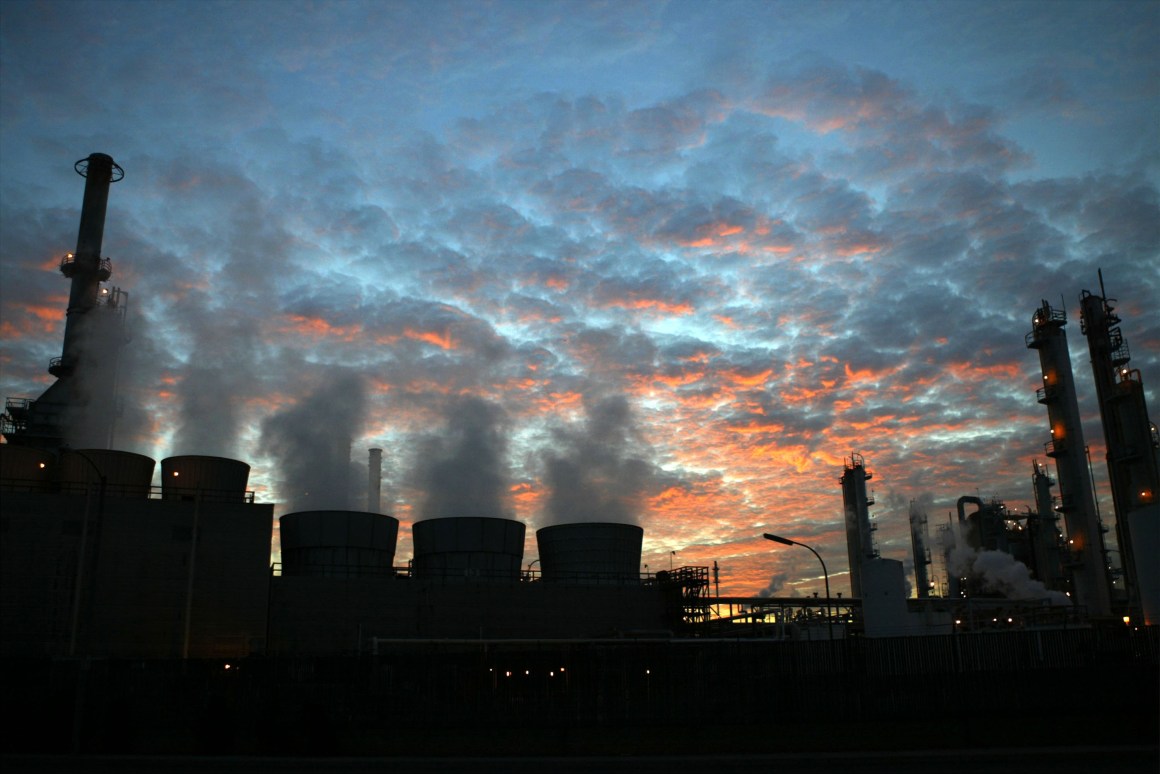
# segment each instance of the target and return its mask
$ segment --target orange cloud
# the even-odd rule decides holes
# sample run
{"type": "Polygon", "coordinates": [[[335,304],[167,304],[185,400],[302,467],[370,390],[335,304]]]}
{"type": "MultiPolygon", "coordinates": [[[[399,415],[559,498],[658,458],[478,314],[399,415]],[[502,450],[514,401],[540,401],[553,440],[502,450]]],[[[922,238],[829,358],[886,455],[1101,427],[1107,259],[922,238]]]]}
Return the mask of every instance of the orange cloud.
{"type": "Polygon", "coordinates": [[[1022,370],[1016,363],[998,363],[983,365],[976,363],[956,363],[947,365],[947,370],[957,379],[964,381],[979,381],[991,379],[1018,379],[1022,374],[1022,370]]]}
{"type": "Polygon", "coordinates": [[[753,421],[743,426],[731,426],[727,428],[728,432],[741,435],[749,435],[771,433],[780,433],[784,431],[784,425],[780,423],[772,423],[760,424],[755,421],[753,421]]]}
{"type": "Polygon", "coordinates": [[[302,315],[287,315],[291,332],[300,335],[307,336],[318,339],[338,339],[344,341],[354,341],[362,332],[362,326],[357,324],[346,326],[337,326],[330,324],[327,320],[317,317],[310,317],[302,315]]]}
{"type": "Polygon", "coordinates": [[[773,443],[752,446],[750,450],[750,455],[755,458],[767,460],[794,468],[799,474],[812,467],[813,463],[809,449],[803,446],[782,446],[778,444],[773,443]]]}
{"type": "Polygon", "coordinates": [[[456,349],[456,343],[452,337],[450,331],[439,332],[431,331],[424,331],[411,328],[406,328],[403,335],[407,338],[433,345],[445,350],[456,349]]]}
{"type": "Polygon", "coordinates": [[[692,314],[695,310],[693,306],[687,302],[673,303],[658,299],[617,299],[606,302],[604,306],[636,310],[650,310],[662,312],[667,314],[684,315],[692,314]]]}
{"type": "Polygon", "coordinates": [[[735,371],[724,373],[723,376],[731,383],[738,386],[746,388],[752,388],[764,386],[767,381],[773,373],[772,369],[767,369],[755,374],[748,374],[735,371]]]}

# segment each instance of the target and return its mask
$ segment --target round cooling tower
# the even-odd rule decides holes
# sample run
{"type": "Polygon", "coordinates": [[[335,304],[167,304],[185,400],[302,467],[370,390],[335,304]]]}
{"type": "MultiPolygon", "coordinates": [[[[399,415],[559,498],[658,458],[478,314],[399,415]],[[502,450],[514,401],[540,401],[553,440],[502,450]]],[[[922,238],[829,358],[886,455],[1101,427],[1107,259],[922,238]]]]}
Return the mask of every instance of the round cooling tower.
{"type": "Polygon", "coordinates": [[[352,511],[304,511],[284,515],[279,520],[283,575],[323,577],[383,577],[392,575],[399,521],[391,516],[376,513],[352,511]]]}
{"type": "Polygon", "coordinates": [[[0,445],[0,478],[4,483],[4,488],[9,490],[42,492],[49,490],[52,477],[57,467],[55,455],[45,450],[6,443],[0,445]]]}
{"type": "Polygon", "coordinates": [[[246,489],[250,467],[247,463],[232,459],[210,456],[189,455],[166,458],[161,461],[162,492],[164,499],[193,499],[200,494],[203,499],[221,502],[244,502],[246,498],[246,489]]]}
{"type": "Polygon", "coordinates": [[[412,564],[413,575],[418,578],[440,578],[478,581],[518,579],[521,571],[524,545],[525,527],[523,523],[508,519],[477,517],[451,517],[425,520],[412,524],[414,558],[412,564]]]}
{"type": "Polygon", "coordinates": [[[628,524],[599,522],[562,524],[539,529],[536,534],[540,557],[541,576],[544,581],[580,584],[626,584],[639,582],[643,531],[641,527],[628,524]]]}
{"type": "Polygon", "coordinates": [[[63,489],[79,489],[90,483],[99,484],[103,476],[107,495],[112,496],[148,498],[151,489],[155,461],[146,456],[130,452],[100,449],[62,450],[59,463],[58,479],[63,489]]]}

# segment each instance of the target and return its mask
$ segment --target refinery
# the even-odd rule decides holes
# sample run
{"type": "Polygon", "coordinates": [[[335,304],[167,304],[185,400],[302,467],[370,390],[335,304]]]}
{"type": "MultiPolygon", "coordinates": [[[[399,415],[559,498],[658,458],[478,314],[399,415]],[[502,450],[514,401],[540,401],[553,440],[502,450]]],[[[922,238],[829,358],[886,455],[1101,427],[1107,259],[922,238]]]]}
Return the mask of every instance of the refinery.
{"type": "MultiPolygon", "coordinates": [[[[281,515],[279,561],[271,563],[275,505],[256,501],[245,460],[178,453],[161,460],[112,448],[128,293],[108,285],[113,266],[100,252],[110,187],[125,174],[110,156],[95,152],[75,165],[85,182],[76,248],[59,261],[70,287],[62,352],[47,365],[55,381],[38,397],[7,397],[0,450],[0,642],[6,695],[26,712],[5,751],[375,753],[423,751],[438,727],[457,727],[454,752],[509,751],[530,744],[540,752],[618,751],[629,728],[643,749],[664,752],[668,730],[680,727],[693,745],[746,745],[721,729],[797,723],[806,715],[847,730],[871,718],[909,726],[932,746],[964,744],[981,729],[960,724],[965,717],[1020,721],[1029,736],[1075,722],[1119,742],[1155,743],[1160,612],[1160,438],[1147,410],[1141,373],[1131,367],[1125,327],[1103,285],[1079,293],[1078,326],[1089,352],[1116,521],[1110,532],[1099,513],[1067,340],[1068,314],[1047,301],[1030,313],[1024,345],[1038,357],[1043,385],[1033,396],[1045,413],[1043,457],[1025,462],[1035,507],[1016,512],[1001,501],[963,493],[946,522],[911,502],[909,524],[913,572],[878,551],[869,462],[855,451],[834,474],[845,520],[847,578],[829,587],[841,557],[823,556],[791,535],[764,535],[773,543],[814,554],[826,578],[824,596],[721,597],[715,565],[642,569],[643,527],[604,519],[555,524],[535,530],[538,559],[525,558],[527,526],[519,520],[469,514],[417,520],[409,526],[412,556],[397,555],[401,522],[381,509],[382,449],[368,449],[365,510],[302,510],[281,515]],[[946,725],[920,723],[929,712],[946,718],[946,725]],[[68,718],[52,725],[34,721],[53,714],[68,718]]],[[[798,729],[801,745],[831,745],[834,740],[798,729]]]]}

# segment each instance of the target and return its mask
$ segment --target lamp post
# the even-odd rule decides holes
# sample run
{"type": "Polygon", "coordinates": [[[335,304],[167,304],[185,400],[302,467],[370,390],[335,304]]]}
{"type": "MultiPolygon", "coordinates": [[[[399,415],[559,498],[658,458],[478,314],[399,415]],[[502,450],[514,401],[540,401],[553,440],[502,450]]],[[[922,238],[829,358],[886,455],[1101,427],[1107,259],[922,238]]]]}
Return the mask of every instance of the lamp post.
{"type": "Polygon", "coordinates": [[[825,583],[826,597],[826,611],[829,640],[833,640],[831,607],[830,602],[830,589],[828,577],[828,572],[824,561],[818,552],[811,547],[803,543],[768,533],[764,533],[763,537],[774,542],[790,546],[795,545],[800,546],[805,548],[815,555],[821,564],[823,571],[825,583]]]}

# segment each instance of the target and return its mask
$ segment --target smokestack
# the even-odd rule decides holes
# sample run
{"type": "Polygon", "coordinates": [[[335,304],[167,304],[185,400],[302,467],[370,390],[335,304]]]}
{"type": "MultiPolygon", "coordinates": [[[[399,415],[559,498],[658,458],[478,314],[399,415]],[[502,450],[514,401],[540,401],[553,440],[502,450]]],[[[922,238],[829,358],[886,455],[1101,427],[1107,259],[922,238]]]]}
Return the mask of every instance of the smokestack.
{"type": "Polygon", "coordinates": [[[88,157],[75,162],[74,168],[86,181],[76,248],[74,253],[65,256],[61,264],[61,272],[72,281],[67,312],[62,361],[49,369],[58,377],[72,372],[81,356],[86,314],[96,307],[100,294],[99,283],[111,277],[111,263],[100,258],[110,184],[123,179],[124,171],[109,155],[94,152],[88,157]]]}
{"type": "Polygon", "coordinates": [[[369,463],[367,505],[367,511],[373,513],[380,513],[381,507],[382,448],[370,448],[369,453],[369,463]]]}
{"type": "Polygon", "coordinates": [[[107,449],[112,447],[115,416],[117,368],[123,339],[127,295],[117,288],[103,289],[100,284],[111,276],[110,262],[100,257],[110,184],[124,178],[124,171],[107,154],[95,153],[74,163],[75,171],[86,179],[76,250],[63,256],[59,269],[71,283],[61,357],[51,359],[48,370],[57,379],[38,399],[8,399],[4,419],[4,436],[9,443],[51,449],[66,445],[81,448],[107,449]]]}

